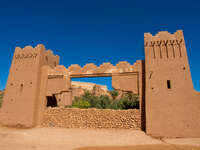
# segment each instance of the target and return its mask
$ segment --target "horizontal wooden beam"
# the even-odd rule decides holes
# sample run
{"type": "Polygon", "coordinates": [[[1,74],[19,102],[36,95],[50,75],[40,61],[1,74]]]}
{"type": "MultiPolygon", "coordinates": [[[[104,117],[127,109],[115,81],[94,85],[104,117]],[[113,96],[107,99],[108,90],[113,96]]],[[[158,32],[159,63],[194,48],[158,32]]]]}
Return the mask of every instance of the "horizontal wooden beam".
{"type": "Polygon", "coordinates": [[[101,73],[87,74],[70,74],[70,78],[80,78],[95,77],[111,77],[117,75],[123,76],[124,75],[138,75],[138,72],[123,72],[121,73],[101,73]]]}

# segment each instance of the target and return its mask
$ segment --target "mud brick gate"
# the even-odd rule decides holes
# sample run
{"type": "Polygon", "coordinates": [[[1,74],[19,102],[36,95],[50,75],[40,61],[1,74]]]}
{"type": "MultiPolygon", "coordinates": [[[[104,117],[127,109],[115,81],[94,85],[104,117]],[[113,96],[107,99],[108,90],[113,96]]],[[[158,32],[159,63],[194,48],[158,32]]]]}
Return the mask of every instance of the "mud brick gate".
{"type": "Polygon", "coordinates": [[[1,120],[2,124],[9,126],[33,127],[42,124],[48,98],[52,98],[56,100],[59,105],[70,105],[72,102],[73,92],[71,89],[71,78],[88,77],[103,77],[108,76],[112,77],[112,86],[116,89],[122,89],[126,91],[131,91],[139,95],[140,99],[140,108],[142,128],[148,135],[170,137],[200,137],[200,93],[196,92],[193,87],[187,55],[183,32],[179,30],[172,34],[162,30],[154,36],[149,33],[144,33],[144,38],[145,60],[138,60],[132,65],[127,62],[120,62],[115,66],[109,63],[104,63],[98,67],[93,64],[87,64],[83,67],[76,65],[72,65],[67,68],[59,64],[59,56],[53,54],[52,50],[46,50],[43,45],[38,45],[34,48],[30,46],[23,48],[16,47],[13,58],[7,83],[1,111],[2,111],[1,120]]]}

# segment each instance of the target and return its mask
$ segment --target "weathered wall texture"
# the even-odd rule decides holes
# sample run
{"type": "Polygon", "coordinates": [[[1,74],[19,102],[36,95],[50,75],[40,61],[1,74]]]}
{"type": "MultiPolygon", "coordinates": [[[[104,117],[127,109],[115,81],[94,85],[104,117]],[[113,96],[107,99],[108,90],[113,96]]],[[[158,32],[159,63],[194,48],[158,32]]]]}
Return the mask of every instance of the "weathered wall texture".
{"type": "Polygon", "coordinates": [[[88,64],[86,64],[82,69],[79,65],[75,64],[74,64],[69,67],[68,68],[70,77],[72,78],[89,77],[100,77],[116,75],[129,73],[139,73],[137,72],[141,71],[141,61],[139,60],[132,65],[131,66],[128,62],[124,61],[119,62],[116,66],[111,65],[113,64],[108,63],[104,63],[102,64],[98,67],[92,63],[88,64]]]}
{"type": "Polygon", "coordinates": [[[146,97],[145,101],[146,105],[146,132],[151,135],[157,136],[180,137],[200,137],[200,97],[198,93],[194,91],[191,77],[190,72],[184,38],[182,31],[179,30],[173,34],[164,31],[159,33],[154,36],[148,33],[145,34],[145,50],[146,92],[146,97]]]}
{"type": "Polygon", "coordinates": [[[123,75],[116,75],[112,76],[112,85],[114,89],[121,91],[130,91],[136,94],[139,94],[138,74],[136,73],[137,74],[125,75],[127,74],[123,75]]]}
{"type": "Polygon", "coordinates": [[[16,47],[11,66],[6,88],[5,94],[3,99],[1,121],[5,125],[13,126],[20,125],[26,127],[31,127],[37,124],[37,122],[40,122],[42,117],[41,112],[42,114],[42,109],[41,105],[43,105],[45,97],[46,86],[47,76],[47,68],[55,67],[54,65],[59,63],[59,56],[54,56],[51,50],[46,51],[44,45],[37,45],[35,48],[28,46],[22,49],[18,47],[16,47]]]}
{"type": "Polygon", "coordinates": [[[139,110],[134,109],[132,110],[123,110],[95,109],[88,109],[68,108],[49,108],[45,110],[44,121],[42,125],[46,127],[54,127],[75,128],[106,128],[127,129],[131,129],[140,130],[141,127],[140,122],[140,114],[139,110]]]}
{"type": "Polygon", "coordinates": [[[47,91],[46,95],[49,96],[51,96],[53,94],[59,94],[59,93],[68,91],[70,87],[70,80],[67,69],[63,66],[59,65],[58,64],[55,68],[49,69],[48,74],[47,91]]]}
{"type": "Polygon", "coordinates": [[[61,65],[57,65],[56,67],[48,70],[48,78],[47,85],[46,96],[51,96],[55,95],[55,96],[57,100],[57,104],[60,106],[71,105],[72,103],[72,96],[70,88],[71,88],[71,82],[69,76],[68,70],[63,66],[61,65]]]}

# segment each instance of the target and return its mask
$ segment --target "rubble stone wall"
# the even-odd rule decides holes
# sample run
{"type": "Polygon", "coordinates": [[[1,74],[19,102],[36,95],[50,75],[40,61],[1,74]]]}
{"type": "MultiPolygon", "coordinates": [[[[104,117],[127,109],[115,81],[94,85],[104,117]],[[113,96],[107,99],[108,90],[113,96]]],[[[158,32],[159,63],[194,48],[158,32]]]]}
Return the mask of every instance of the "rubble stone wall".
{"type": "Polygon", "coordinates": [[[140,130],[141,128],[141,122],[140,111],[136,109],[126,110],[121,110],[101,109],[89,109],[69,108],[47,108],[45,111],[44,117],[44,121],[42,125],[42,126],[47,127],[53,127],[74,128],[106,128],[125,129],[129,129],[140,130]]]}

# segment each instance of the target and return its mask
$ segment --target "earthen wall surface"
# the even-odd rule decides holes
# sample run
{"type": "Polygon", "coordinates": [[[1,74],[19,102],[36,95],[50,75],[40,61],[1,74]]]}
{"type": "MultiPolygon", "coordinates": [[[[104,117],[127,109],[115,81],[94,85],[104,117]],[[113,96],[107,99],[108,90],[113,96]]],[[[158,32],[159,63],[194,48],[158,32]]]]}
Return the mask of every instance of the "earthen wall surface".
{"type": "Polygon", "coordinates": [[[60,65],[55,66],[57,67],[48,70],[48,75],[47,88],[46,95],[48,96],[52,96],[54,94],[62,94],[60,93],[65,92],[69,91],[69,88],[71,88],[70,81],[71,83],[68,73],[68,71],[64,66],[60,65]]]}
{"type": "Polygon", "coordinates": [[[53,64],[59,63],[59,56],[54,56],[51,50],[46,51],[45,47],[42,45],[38,45],[34,48],[30,46],[23,48],[16,47],[13,58],[6,87],[5,94],[3,98],[1,121],[4,125],[13,126],[17,126],[15,125],[26,127],[30,127],[34,126],[41,121],[43,116],[38,112],[42,112],[44,105],[45,98],[46,92],[47,70],[54,67],[53,64]]]}
{"type": "Polygon", "coordinates": [[[181,137],[200,137],[200,98],[198,94],[194,90],[188,61],[186,48],[184,38],[181,29],[173,34],[171,34],[165,31],[159,33],[154,36],[148,33],[145,34],[145,71],[146,77],[145,92],[146,96],[145,100],[146,106],[145,110],[146,112],[146,132],[151,135],[156,136],[181,137]]]}
{"type": "Polygon", "coordinates": [[[42,125],[42,126],[47,127],[53,127],[74,128],[106,128],[125,129],[129,129],[140,130],[141,126],[140,115],[140,111],[136,109],[130,110],[120,110],[100,109],[88,109],[68,108],[47,108],[45,111],[44,117],[44,121],[42,125]]]}

